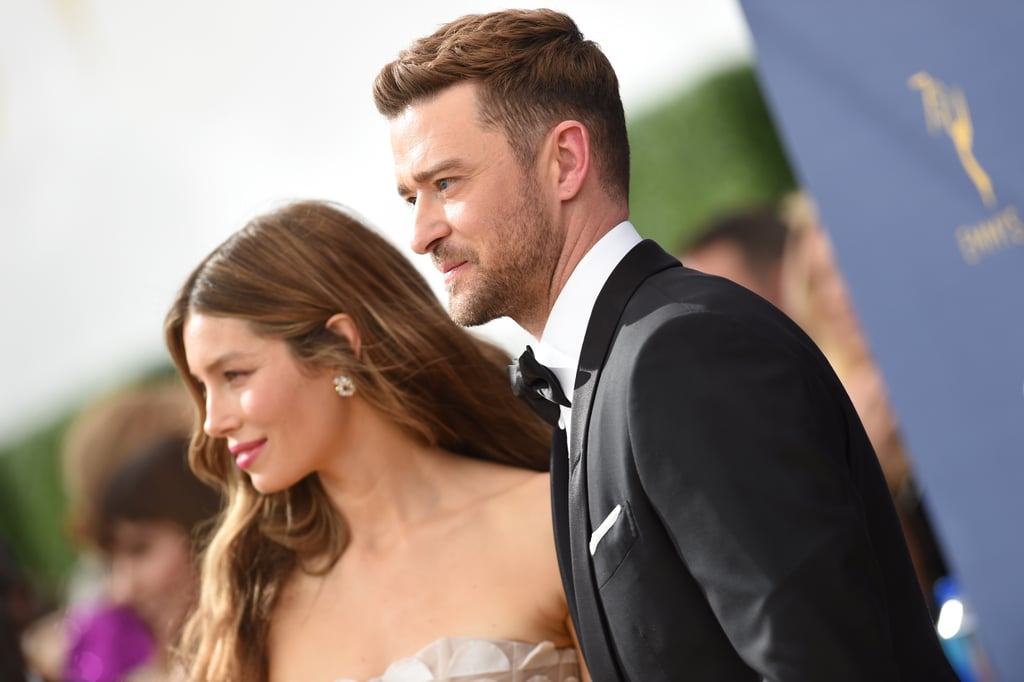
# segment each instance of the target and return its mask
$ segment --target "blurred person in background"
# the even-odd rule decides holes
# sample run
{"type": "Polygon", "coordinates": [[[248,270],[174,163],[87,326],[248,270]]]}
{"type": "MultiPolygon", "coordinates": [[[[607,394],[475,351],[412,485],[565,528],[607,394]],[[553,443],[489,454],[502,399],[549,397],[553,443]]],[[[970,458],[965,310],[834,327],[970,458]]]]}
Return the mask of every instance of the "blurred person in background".
{"type": "MultiPolygon", "coordinates": [[[[111,594],[112,580],[123,574],[121,557],[130,552],[140,563],[151,556],[153,538],[138,533],[133,544],[126,543],[122,520],[139,520],[121,513],[123,504],[134,495],[161,497],[160,486],[168,486],[168,492],[181,495],[178,505],[204,507],[209,490],[191,499],[195,487],[172,477],[163,482],[145,479],[150,488],[127,495],[123,481],[151,461],[149,453],[170,443],[178,443],[178,461],[185,462],[185,443],[195,414],[187,393],[178,380],[163,380],[122,387],[91,402],[74,418],[64,438],[61,457],[68,508],[68,526],[81,552],[68,586],[63,608],[32,624],[24,639],[26,656],[32,668],[45,679],[72,682],[122,680],[133,671],[162,660],[165,639],[157,623],[150,624],[134,607],[142,598],[111,594]]],[[[184,535],[192,532],[194,510],[176,511],[165,506],[161,521],[176,523],[184,535]]],[[[187,601],[187,591],[176,595],[187,601]]],[[[148,523],[152,514],[141,519],[148,523]]]]}
{"type": "Polygon", "coordinates": [[[719,216],[697,231],[696,237],[687,241],[676,251],[685,266],[707,273],[723,276],[758,294],[779,308],[783,308],[782,262],[787,240],[788,228],[774,207],[758,205],[734,210],[719,216]]]}
{"type": "Polygon", "coordinates": [[[774,303],[804,328],[826,355],[850,396],[877,455],[894,501],[922,589],[934,617],[936,608],[931,597],[935,581],[946,574],[946,566],[912,476],[912,467],[899,434],[896,416],[879,369],[872,357],[843,277],[836,262],[829,237],[817,221],[813,205],[807,196],[799,192],[786,197],[777,207],[759,205],[734,209],[710,221],[677,251],[684,265],[733,280],[774,303]]]}
{"type": "Polygon", "coordinates": [[[891,403],[885,382],[860,323],[844,277],[836,260],[829,234],[820,223],[813,202],[804,194],[798,193],[786,198],[781,207],[782,217],[790,227],[783,263],[783,308],[811,336],[827,357],[849,393],[878,457],[895,504],[923,591],[935,616],[935,605],[932,598],[935,581],[947,574],[947,568],[913,472],[913,467],[901,435],[897,416],[891,403]]]}
{"type": "Polygon", "coordinates": [[[551,530],[548,466],[549,429],[508,390],[507,355],[452,323],[424,278],[399,251],[347,209],[320,202],[298,202],[256,218],[213,251],[187,279],[166,318],[167,347],[199,408],[203,430],[195,433],[190,457],[193,470],[219,485],[227,497],[227,511],[205,553],[198,609],[187,625],[183,645],[189,679],[234,682],[274,680],[541,680],[570,682],[581,678],[551,530]]]}
{"type": "Polygon", "coordinates": [[[70,424],[63,440],[61,457],[63,479],[68,508],[68,522],[74,538],[95,537],[99,509],[97,502],[110,477],[126,460],[152,445],[171,437],[186,437],[190,434],[194,417],[192,406],[187,393],[176,379],[159,379],[147,382],[122,386],[94,400],[83,409],[70,424]]]}
{"type": "MultiPolygon", "coordinates": [[[[100,548],[108,568],[108,598],[112,604],[132,610],[145,624],[154,642],[149,656],[125,678],[133,682],[152,682],[181,679],[181,670],[174,668],[172,654],[186,617],[194,605],[198,590],[198,553],[210,524],[220,509],[220,496],[214,489],[202,483],[189,469],[187,459],[188,439],[173,437],[156,443],[130,459],[112,476],[101,495],[94,543],[100,548]]],[[[89,672],[113,640],[103,629],[86,629],[73,646],[65,674],[66,679],[92,679],[89,672]]],[[[126,641],[113,641],[119,649],[126,641]]]]}

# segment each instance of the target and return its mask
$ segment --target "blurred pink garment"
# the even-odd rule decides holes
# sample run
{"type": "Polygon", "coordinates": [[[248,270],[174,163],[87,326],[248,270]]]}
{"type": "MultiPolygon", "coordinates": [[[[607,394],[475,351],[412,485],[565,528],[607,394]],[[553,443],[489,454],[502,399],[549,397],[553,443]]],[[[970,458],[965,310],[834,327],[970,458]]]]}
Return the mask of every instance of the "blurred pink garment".
{"type": "Polygon", "coordinates": [[[69,616],[68,634],[70,641],[69,652],[62,679],[68,682],[120,682],[133,670],[148,662],[154,653],[155,642],[147,627],[131,609],[123,607],[100,606],[87,611],[77,612],[69,616]]]}

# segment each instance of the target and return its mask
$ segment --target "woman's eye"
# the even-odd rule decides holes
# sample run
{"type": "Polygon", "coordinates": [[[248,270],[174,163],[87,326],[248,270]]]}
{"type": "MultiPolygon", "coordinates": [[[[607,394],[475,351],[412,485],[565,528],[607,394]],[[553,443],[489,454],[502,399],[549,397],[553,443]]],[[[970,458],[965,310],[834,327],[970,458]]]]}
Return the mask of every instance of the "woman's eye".
{"type": "Polygon", "coordinates": [[[226,381],[233,382],[249,374],[249,372],[245,371],[230,370],[228,371],[224,371],[223,375],[226,381]]]}

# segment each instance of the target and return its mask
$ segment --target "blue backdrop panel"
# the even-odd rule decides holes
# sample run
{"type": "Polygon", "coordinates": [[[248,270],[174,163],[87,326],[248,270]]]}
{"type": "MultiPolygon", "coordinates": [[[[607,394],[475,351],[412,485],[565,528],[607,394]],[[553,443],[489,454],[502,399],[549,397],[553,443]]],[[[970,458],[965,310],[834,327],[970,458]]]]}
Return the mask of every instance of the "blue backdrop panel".
{"type": "Polygon", "coordinates": [[[1024,298],[1024,78],[1024,3],[928,1],[743,0],[764,89],[800,177],[816,200],[871,343],[886,378],[944,550],[978,616],[980,634],[1000,680],[1024,680],[1024,298]]]}

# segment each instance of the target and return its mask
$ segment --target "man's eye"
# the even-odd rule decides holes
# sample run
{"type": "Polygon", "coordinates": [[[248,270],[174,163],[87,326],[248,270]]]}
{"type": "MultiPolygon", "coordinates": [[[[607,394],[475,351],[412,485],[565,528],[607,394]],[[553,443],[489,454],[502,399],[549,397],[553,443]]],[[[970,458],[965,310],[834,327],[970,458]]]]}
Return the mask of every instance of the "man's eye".
{"type": "Polygon", "coordinates": [[[437,181],[438,190],[445,191],[450,187],[452,180],[448,178],[444,178],[437,181]]]}

